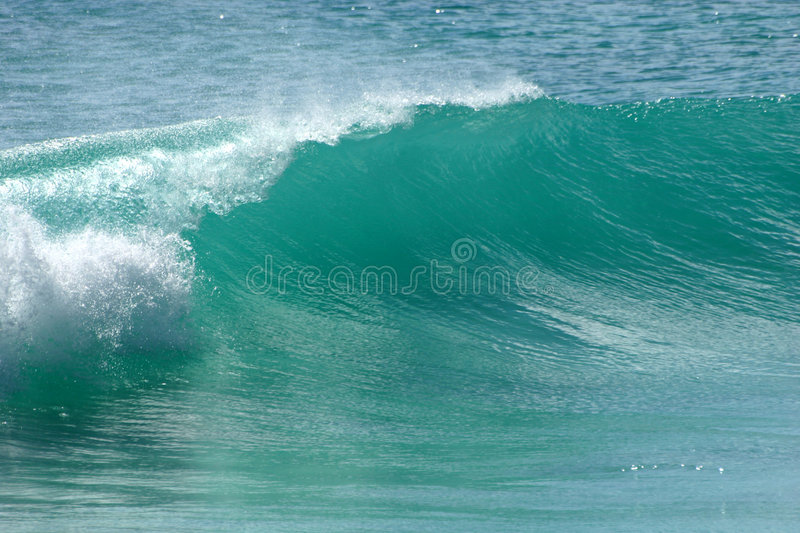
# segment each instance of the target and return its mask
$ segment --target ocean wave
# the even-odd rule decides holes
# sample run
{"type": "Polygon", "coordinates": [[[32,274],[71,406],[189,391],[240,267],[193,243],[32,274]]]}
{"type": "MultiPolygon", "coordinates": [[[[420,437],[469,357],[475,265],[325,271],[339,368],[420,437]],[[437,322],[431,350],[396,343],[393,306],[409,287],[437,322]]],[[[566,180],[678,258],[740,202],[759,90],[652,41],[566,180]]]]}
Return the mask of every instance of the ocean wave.
{"type": "MultiPolygon", "coordinates": [[[[552,338],[571,336],[583,344],[635,337],[663,343],[665,335],[643,333],[659,307],[694,317],[719,317],[734,325],[748,322],[741,317],[796,321],[792,292],[796,283],[800,236],[796,123],[800,112],[795,98],[704,100],[679,99],[601,107],[582,106],[545,97],[532,85],[510,83],[495,90],[445,94],[364,95],[363,100],[340,106],[325,101],[282,116],[262,113],[245,118],[211,120],[177,126],[45,142],[0,152],[1,262],[7,274],[2,281],[4,352],[18,359],[21,354],[154,350],[182,344],[198,271],[220,293],[239,296],[242,306],[272,305],[246,291],[247,272],[268,254],[287,264],[320,268],[386,266],[407,274],[413,267],[447,255],[453,242],[466,238],[475,245],[475,267],[501,267],[512,273],[531,266],[542,289],[537,295],[497,294],[490,297],[544,325],[552,338]],[[561,294],[561,299],[541,300],[545,291],[561,294]],[[627,313],[625,301],[636,302],[637,313],[627,313]]],[[[421,289],[410,301],[424,308],[434,295],[421,289]]],[[[325,305],[306,297],[304,306],[325,305]]],[[[484,308],[473,302],[472,317],[484,308]]]]}

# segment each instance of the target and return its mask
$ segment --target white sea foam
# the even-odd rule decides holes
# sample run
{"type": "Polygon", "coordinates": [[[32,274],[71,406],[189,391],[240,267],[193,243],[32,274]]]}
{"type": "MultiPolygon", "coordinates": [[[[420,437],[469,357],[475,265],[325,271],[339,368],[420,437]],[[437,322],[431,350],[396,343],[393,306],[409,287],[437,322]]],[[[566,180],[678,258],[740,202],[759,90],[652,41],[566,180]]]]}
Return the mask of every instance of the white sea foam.
{"type": "Polygon", "coordinates": [[[173,236],[140,234],[134,238],[88,229],[61,237],[48,235],[44,226],[19,208],[0,208],[0,262],[3,272],[0,282],[0,329],[4,333],[0,339],[0,365],[13,364],[13,358],[22,354],[59,355],[87,349],[105,350],[152,349],[175,346],[182,342],[182,325],[188,309],[193,266],[190,254],[181,252],[186,245],[173,236]]]}

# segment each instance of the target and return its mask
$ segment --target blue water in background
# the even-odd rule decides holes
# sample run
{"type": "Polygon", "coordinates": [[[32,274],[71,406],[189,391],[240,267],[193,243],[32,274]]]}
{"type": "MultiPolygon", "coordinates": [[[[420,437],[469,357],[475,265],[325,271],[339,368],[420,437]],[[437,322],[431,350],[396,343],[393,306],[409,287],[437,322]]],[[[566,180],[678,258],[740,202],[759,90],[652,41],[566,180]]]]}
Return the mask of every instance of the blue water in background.
{"type": "Polygon", "coordinates": [[[427,2],[350,3],[328,2],[277,3],[240,1],[205,5],[194,2],[10,2],[0,5],[2,64],[0,95],[0,146],[7,147],[50,138],[172,124],[211,117],[250,113],[361,93],[417,88],[428,90],[444,85],[485,84],[498,78],[517,77],[539,85],[548,95],[590,104],[642,101],[681,96],[721,97],[788,94],[798,92],[797,56],[800,51],[800,14],[794,2],[770,2],[765,5],[742,2],[587,2],[465,2],[449,5],[427,2]]]}

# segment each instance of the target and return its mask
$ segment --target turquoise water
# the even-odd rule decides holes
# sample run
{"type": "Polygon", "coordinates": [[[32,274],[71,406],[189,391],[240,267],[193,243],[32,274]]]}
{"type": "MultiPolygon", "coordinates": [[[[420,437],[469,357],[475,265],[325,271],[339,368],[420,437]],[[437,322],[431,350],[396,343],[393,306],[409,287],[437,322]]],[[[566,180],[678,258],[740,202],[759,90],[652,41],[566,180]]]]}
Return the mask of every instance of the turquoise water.
{"type": "Polygon", "coordinates": [[[800,37],[800,11],[790,3],[756,7],[738,3],[546,4],[340,4],[319,2],[298,6],[235,2],[220,6],[63,2],[39,6],[18,2],[0,6],[0,522],[4,531],[80,530],[425,531],[793,531],[800,520],[800,370],[800,147],[800,37]]]}

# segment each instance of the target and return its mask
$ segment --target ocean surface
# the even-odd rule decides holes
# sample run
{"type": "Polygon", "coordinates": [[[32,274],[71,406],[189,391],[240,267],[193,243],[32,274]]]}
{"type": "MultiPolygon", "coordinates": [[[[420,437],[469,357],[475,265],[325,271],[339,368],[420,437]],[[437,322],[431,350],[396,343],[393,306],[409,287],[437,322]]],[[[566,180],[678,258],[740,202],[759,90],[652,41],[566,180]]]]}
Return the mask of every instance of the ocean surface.
{"type": "Polygon", "coordinates": [[[9,1],[0,5],[0,531],[798,531],[800,519],[800,9],[795,2],[389,2],[385,3],[9,1]]]}

